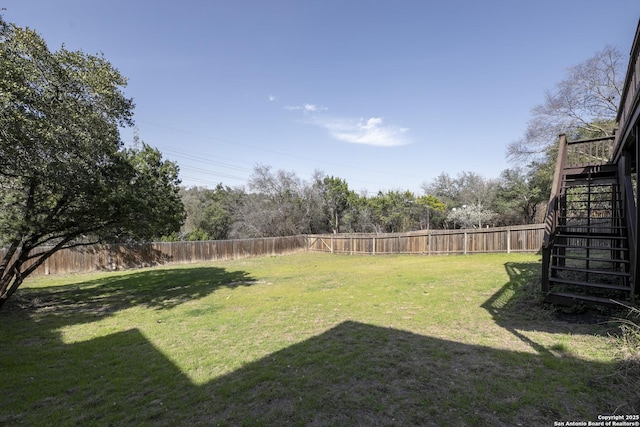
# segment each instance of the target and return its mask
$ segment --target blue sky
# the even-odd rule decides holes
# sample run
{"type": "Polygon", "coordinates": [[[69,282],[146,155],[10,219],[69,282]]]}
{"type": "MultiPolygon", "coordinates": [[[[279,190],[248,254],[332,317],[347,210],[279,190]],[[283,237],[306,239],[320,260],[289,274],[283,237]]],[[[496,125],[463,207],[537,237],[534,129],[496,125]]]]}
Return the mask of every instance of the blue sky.
{"type": "MultiPolygon", "coordinates": [[[[355,191],[409,190],[422,195],[421,185],[445,171],[452,176],[467,170],[493,179],[510,166],[504,155],[507,144],[523,135],[533,107],[543,101],[544,93],[562,79],[567,68],[583,61],[609,44],[628,54],[640,14],[638,0],[543,0],[529,1],[397,0],[393,1],[331,0],[224,0],[167,2],[143,0],[1,0],[5,20],[35,29],[55,51],[64,43],[68,49],[103,54],[130,80],[125,92],[136,101],[135,118],[141,138],[180,164],[183,184],[214,187],[219,182],[232,187],[245,186],[256,163],[295,172],[301,179],[310,180],[315,169],[345,179],[355,191]]],[[[124,129],[123,140],[129,145],[133,139],[132,129],[124,129]]]]}

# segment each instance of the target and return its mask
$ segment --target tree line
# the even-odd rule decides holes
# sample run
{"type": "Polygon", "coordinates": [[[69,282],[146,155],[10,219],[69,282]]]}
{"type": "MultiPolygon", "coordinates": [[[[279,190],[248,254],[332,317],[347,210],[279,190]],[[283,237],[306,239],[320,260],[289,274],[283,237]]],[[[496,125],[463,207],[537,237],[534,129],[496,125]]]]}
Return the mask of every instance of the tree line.
{"type": "Polygon", "coordinates": [[[359,194],[350,188],[346,180],[316,171],[309,180],[303,180],[292,171],[276,170],[264,165],[256,165],[246,188],[233,188],[220,184],[214,189],[201,187],[179,188],[187,219],[180,231],[163,237],[164,240],[201,240],[281,236],[301,234],[348,233],[385,233],[432,229],[485,227],[535,223],[539,220],[540,207],[547,202],[550,185],[550,176],[546,171],[536,170],[528,173],[519,168],[505,170],[498,179],[488,179],[472,172],[463,172],[454,177],[444,172],[433,180],[422,185],[423,194],[417,195],[407,190],[391,190],[371,195],[359,194]]]}

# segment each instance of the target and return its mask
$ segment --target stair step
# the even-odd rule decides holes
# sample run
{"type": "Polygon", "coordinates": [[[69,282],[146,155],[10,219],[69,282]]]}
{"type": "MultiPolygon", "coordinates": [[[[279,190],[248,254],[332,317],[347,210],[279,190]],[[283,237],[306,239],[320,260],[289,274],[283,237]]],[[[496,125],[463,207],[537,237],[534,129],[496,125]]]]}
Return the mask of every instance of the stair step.
{"type": "Polygon", "coordinates": [[[554,254],[553,256],[556,258],[561,258],[569,260],[579,260],[586,261],[601,262],[624,263],[629,263],[629,261],[625,259],[619,259],[601,258],[587,257],[583,257],[572,255],[564,255],[554,254]]]}
{"type": "Polygon", "coordinates": [[[615,306],[628,305],[628,302],[615,299],[584,295],[580,295],[562,292],[551,292],[546,295],[545,300],[546,302],[561,305],[572,305],[578,302],[584,302],[593,304],[615,306]]]}
{"type": "Polygon", "coordinates": [[[586,192],[577,194],[571,194],[572,197],[565,201],[569,203],[578,203],[576,202],[592,203],[596,202],[598,203],[615,204],[620,200],[612,200],[612,196],[617,194],[614,192],[603,192],[591,193],[587,191],[586,192]],[[578,198],[579,195],[583,198],[578,198]]]}
{"type": "Polygon", "coordinates": [[[574,221],[582,220],[587,221],[585,220],[598,221],[609,221],[618,220],[622,221],[626,218],[625,217],[619,216],[597,217],[579,216],[575,216],[559,215],[558,217],[559,219],[568,220],[576,220],[574,221]]]}
{"type": "Polygon", "coordinates": [[[561,238],[582,239],[597,239],[604,240],[621,241],[625,241],[626,237],[613,234],[604,233],[600,233],[586,234],[579,232],[568,232],[567,231],[560,233],[556,234],[556,236],[561,238]]]}
{"type": "Polygon", "coordinates": [[[568,279],[564,279],[555,277],[550,277],[549,280],[550,283],[563,284],[574,285],[578,286],[596,288],[630,292],[632,287],[628,286],[615,285],[600,283],[588,282],[568,279]]]}
{"type": "Polygon", "coordinates": [[[627,251],[628,249],[624,247],[602,246],[575,245],[561,244],[555,243],[554,247],[569,249],[586,249],[614,251],[627,251]]]}
{"type": "Polygon", "coordinates": [[[584,220],[599,221],[604,221],[623,220],[626,218],[621,215],[614,215],[609,208],[606,213],[612,215],[602,216],[596,216],[592,214],[588,215],[580,213],[581,212],[585,211],[586,213],[587,209],[582,210],[579,212],[577,209],[571,210],[564,209],[560,209],[560,213],[562,214],[557,217],[564,219],[584,220]]]}
{"type": "MultiPolygon", "coordinates": [[[[578,229],[607,229],[623,231],[627,229],[621,225],[612,225],[605,223],[594,223],[594,218],[578,217],[558,217],[560,223],[557,227],[557,229],[577,228],[578,229]],[[582,224],[581,221],[589,221],[591,224],[582,224]]],[[[605,220],[608,222],[624,222],[624,218],[614,218],[610,217],[605,220]]]]}
{"type": "Polygon", "coordinates": [[[551,269],[559,271],[563,271],[580,272],[593,274],[604,275],[616,276],[621,277],[630,278],[630,274],[626,272],[619,271],[603,270],[589,269],[583,268],[569,267],[555,266],[551,266],[551,269]]]}
{"type": "MultiPolygon", "coordinates": [[[[562,202],[566,203],[569,206],[574,206],[582,204],[588,204],[597,205],[597,209],[609,209],[621,206],[620,205],[620,200],[610,200],[615,196],[612,194],[607,194],[605,199],[599,197],[597,198],[592,197],[592,198],[577,199],[576,197],[581,196],[587,196],[588,192],[584,194],[578,195],[573,194],[569,196],[565,194],[562,202]]],[[[602,196],[602,192],[598,195],[602,196]]]]}
{"type": "Polygon", "coordinates": [[[588,229],[579,229],[582,227],[562,227],[562,230],[559,226],[557,229],[558,233],[564,236],[599,236],[604,237],[609,236],[613,237],[616,236],[626,238],[622,233],[626,230],[620,229],[614,229],[601,227],[588,229]]]}
{"type": "MultiPolygon", "coordinates": [[[[564,209],[565,211],[574,212],[583,212],[592,211],[605,212],[605,210],[608,214],[610,212],[614,209],[613,208],[609,206],[603,207],[593,208],[595,207],[587,207],[585,208],[573,206],[565,206],[564,209]]],[[[591,219],[596,219],[596,218],[600,219],[602,217],[591,217],[591,219]]]]}
{"type": "Polygon", "coordinates": [[[563,188],[593,187],[604,186],[613,186],[618,184],[618,180],[615,178],[601,178],[589,180],[590,179],[585,177],[581,178],[580,177],[570,178],[565,178],[563,181],[563,188]]]}
{"type": "Polygon", "coordinates": [[[603,181],[611,179],[617,183],[617,180],[615,178],[617,170],[613,170],[615,166],[608,168],[608,170],[594,171],[585,170],[584,168],[565,168],[563,172],[563,180],[577,180],[590,181],[588,180],[597,181],[603,181]]]}
{"type": "Polygon", "coordinates": [[[563,170],[563,175],[568,176],[572,176],[577,178],[581,177],[587,179],[589,178],[594,179],[603,179],[603,177],[607,177],[614,176],[617,171],[615,165],[605,164],[604,165],[592,166],[587,166],[565,167],[563,170]]]}
{"type": "Polygon", "coordinates": [[[588,229],[592,228],[601,229],[624,230],[627,228],[623,226],[617,226],[606,224],[565,224],[563,225],[558,225],[556,229],[579,228],[584,228],[588,229]]]}
{"type": "Polygon", "coordinates": [[[567,215],[567,212],[562,212],[563,215],[558,216],[559,219],[569,220],[574,221],[570,224],[558,224],[561,225],[568,225],[590,227],[606,226],[615,227],[622,227],[624,222],[626,218],[623,216],[605,216],[607,217],[599,216],[589,216],[567,215]]]}

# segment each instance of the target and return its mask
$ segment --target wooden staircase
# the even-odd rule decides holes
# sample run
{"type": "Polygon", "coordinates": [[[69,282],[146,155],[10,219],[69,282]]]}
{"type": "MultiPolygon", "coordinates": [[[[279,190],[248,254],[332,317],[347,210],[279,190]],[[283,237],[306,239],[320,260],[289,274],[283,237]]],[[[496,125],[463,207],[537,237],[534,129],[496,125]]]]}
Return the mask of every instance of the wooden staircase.
{"type": "Polygon", "coordinates": [[[561,305],[573,305],[577,303],[614,305],[619,303],[634,304],[635,294],[630,267],[630,255],[624,204],[619,185],[618,168],[609,162],[613,151],[613,138],[607,138],[570,142],[561,136],[561,144],[547,220],[543,256],[543,291],[546,302],[561,305]]]}
{"type": "Polygon", "coordinates": [[[546,301],[556,304],[572,305],[578,302],[601,304],[636,303],[640,290],[640,103],[640,23],[639,19],[629,58],[629,63],[615,121],[619,124],[615,136],[579,141],[567,141],[566,135],[561,135],[555,172],[545,224],[545,235],[542,250],[542,290],[546,301]]]}

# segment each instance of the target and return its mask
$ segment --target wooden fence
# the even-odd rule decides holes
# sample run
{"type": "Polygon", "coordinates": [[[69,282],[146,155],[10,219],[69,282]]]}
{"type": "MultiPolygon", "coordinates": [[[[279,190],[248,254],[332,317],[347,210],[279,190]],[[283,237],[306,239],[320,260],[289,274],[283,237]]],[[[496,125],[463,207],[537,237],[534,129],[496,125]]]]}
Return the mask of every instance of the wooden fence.
{"type": "MultiPolygon", "coordinates": [[[[100,270],[118,270],[151,266],[165,264],[181,264],[212,261],[237,259],[258,256],[280,255],[305,251],[307,240],[304,236],[288,237],[186,242],[160,242],[144,244],[119,244],[97,245],[61,250],[51,255],[33,274],[62,274],[95,271],[100,270]]],[[[5,250],[0,248],[0,257],[4,256],[5,250]]],[[[40,253],[46,249],[42,248],[40,253]]]]}
{"type": "MultiPolygon", "coordinates": [[[[53,254],[33,274],[62,274],[106,270],[120,270],[166,264],[181,264],[245,258],[249,257],[281,255],[305,251],[358,254],[461,254],[491,252],[537,252],[541,247],[545,225],[528,225],[499,228],[460,230],[436,230],[396,234],[336,234],[212,241],[178,242],[162,242],[143,244],[122,244],[100,245],[61,250],[53,254]]],[[[0,248],[0,258],[6,251],[0,248]]]]}
{"type": "Polygon", "coordinates": [[[544,224],[480,229],[454,230],[434,230],[408,233],[404,234],[340,234],[314,235],[308,236],[308,250],[335,253],[364,254],[460,254],[502,252],[536,252],[540,250],[544,235],[544,224]]]}

